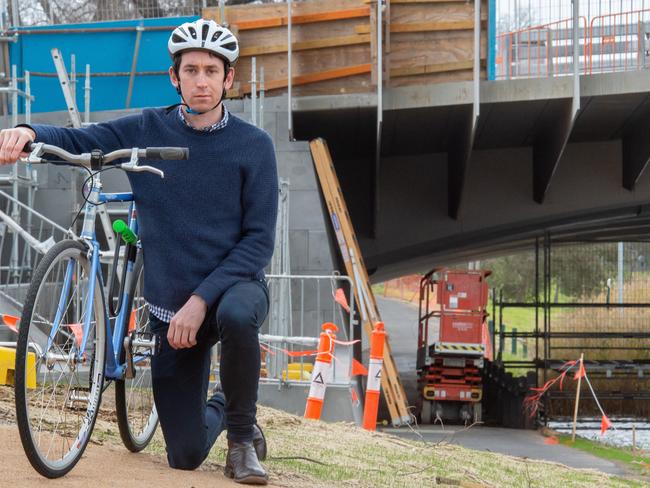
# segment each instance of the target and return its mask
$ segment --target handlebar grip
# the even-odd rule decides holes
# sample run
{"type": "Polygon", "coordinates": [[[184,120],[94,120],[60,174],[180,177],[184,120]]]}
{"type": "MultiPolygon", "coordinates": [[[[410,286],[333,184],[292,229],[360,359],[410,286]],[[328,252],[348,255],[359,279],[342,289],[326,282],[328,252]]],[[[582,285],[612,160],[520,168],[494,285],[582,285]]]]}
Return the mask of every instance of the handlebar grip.
{"type": "Polygon", "coordinates": [[[146,150],[146,158],[149,159],[172,160],[187,160],[189,157],[189,149],[185,147],[147,147],[146,150]]]}
{"type": "Polygon", "coordinates": [[[34,148],[35,144],[34,142],[30,142],[26,143],[23,149],[23,152],[27,152],[27,153],[31,152],[34,148]]]}

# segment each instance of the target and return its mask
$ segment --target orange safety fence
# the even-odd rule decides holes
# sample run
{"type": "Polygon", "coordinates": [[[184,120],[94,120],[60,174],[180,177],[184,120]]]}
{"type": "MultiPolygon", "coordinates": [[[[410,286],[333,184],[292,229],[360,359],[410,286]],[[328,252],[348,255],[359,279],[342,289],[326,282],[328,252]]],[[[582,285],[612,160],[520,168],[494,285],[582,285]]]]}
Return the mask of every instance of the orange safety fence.
{"type": "MultiPolygon", "coordinates": [[[[650,9],[640,9],[623,12],[599,15],[589,19],[583,16],[579,16],[579,73],[586,74],[629,71],[648,68],[650,64],[648,59],[650,51],[650,9]]],[[[497,79],[529,78],[569,75],[573,74],[573,18],[567,18],[562,20],[503,33],[497,35],[496,74],[497,79]]]]}
{"type": "MultiPolygon", "coordinates": [[[[568,75],[573,73],[573,17],[561,20],[497,35],[497,77],[502,79],[556,76],[568,75]]],[[[587,18],[582,15],[579,19],[581,32],[580,39],[588,35],[587,18]]],[[[588,63],[582,62],[580,70],[584,75],[588,63]]],[[[589,48],[585,47],[582,54],[589,53],[589,48]]]]}
{"type": "Polygon", "coordinates": [[[420,281],[423,276],[416,274],[387,281],[383,283],[383,292],[379,293],[387,298],[392,298],[414,303],[418,303],[419,301],[420,281]]]}
{"type": "Polygon", "coordinates": [[[650,22],[650,8],[625,12],[602,15],[593,18],[590,23],[589,34],[589,46],[590,50],[588,70],[589,74],[596,72],[604,72],[627,71],[641,69],[646,67],[646,37],[650,30],[646,28],[646,22],[650,22]]]}

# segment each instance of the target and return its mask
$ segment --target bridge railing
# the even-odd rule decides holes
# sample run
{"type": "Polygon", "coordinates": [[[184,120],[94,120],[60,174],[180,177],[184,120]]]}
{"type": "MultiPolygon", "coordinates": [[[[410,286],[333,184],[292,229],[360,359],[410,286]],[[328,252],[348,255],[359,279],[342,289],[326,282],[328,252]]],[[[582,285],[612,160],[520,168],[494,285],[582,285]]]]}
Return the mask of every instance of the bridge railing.
{"type": "Polygon", "coordinates": [[[650,33],[650,9],[646,9],[598,16],[591,20],[589,31],[589,73],[624,71],[643,69],[648,68],[648,37],[650,33]]]}
{"type": "Polygon", "coordinates": [[[648,68],[650,43],[650,9],[638,9],[624,12],[612,12],[597,16],[581,15],[575,26],[572,17],[497,34],[496,39],[495,74],[497,79],[532,78],[569,75],[573,74],[574,52],[574,30],[577,29],[579,73],[584,75],[589,74],[638,70],[648,68]]]}
{"type": "MultiPolygon", "coordinates": [[[[569,75],[573,74],[574,51],[573,40],[574,27],[572,17],[561,20],[497,35],[496,75],[498,79],[507,79],[527,77],[543,77],[569,75]]],[[[589,31],[586,17],[582,16],[579,19],[579,56],[580,64],[579,71],[585,74],[588,65],[589,43],[589,31]]]]}

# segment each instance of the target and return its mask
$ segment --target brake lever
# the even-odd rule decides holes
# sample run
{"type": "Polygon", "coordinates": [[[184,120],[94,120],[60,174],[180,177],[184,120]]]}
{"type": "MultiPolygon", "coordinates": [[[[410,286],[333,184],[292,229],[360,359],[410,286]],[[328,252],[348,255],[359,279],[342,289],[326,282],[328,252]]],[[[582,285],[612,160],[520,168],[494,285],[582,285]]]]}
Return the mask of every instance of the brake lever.
{"type": "Polygon", "coordinates": [[[41,157],[44,153],[43,149],[44,143],[40,142],[35,144],[33,149],[26,158],[19,158],[27,163],[34,164],[40,164],[46,161],[41,157]]]}
{"type": "Polygon", "coordinates": [[[164,179],[164,172],[160,169],[149,166],[141,166],[138,164],[139,158],[139,148],[132,148],[131,153],[131,157],[128,163],[119,164],[120,168],[126,171],[137,172],[147,172],[154,173],[164,179]]]}
{"type": "Polygon", "coordinates": [[[153,173],[161,177],[162,178],[164,178],[164,173],[161,169],[155,168],[151,166],[142,166],[138,165],[128,169],[127,170],[127,171],[138,172],[148,172],[153,173]]]}

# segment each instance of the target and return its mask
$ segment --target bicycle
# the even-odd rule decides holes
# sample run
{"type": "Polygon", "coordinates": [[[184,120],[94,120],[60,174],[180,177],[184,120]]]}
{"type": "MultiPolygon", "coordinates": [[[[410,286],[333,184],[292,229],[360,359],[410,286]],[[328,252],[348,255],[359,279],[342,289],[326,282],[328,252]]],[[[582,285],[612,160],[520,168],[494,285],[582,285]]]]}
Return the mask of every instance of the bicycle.
{"type": "Polygon", "coordinates": [[[22,445],[31,464],[41,475],[50,478],[61,477],[71,470],[80,459],[89,441],[99,413],[103,392],[113,380],[116,386],[115,405],[120,436],[126,447],[134,453],[144,449],[154,435],[158,422],[151,386],[150,359],[159,347],[157,337],[149,332],[148,314],[142,293],[142,253],[137,237],[136,207],[132,193],[102,193],[101,174],[109,163],[125,171],[146,171],[165,177],[161,169],[137,164],[142,159],[187,159],[188,148],[169,148],[123,149],[104,154],[97,150],[77,155],[51,145],[32,143],[25,148],[31,152],[26,162],[83,166],[89,171],[90,190],[87,196],[80,238],[61,240],[45,254],[34,272],[23,307],[16,352],[15,379],[16,414],[22,445]],[[95,221],[98,204],[129,201],[128,223],[116,229],[126,243],[122,259],[121,279],[117,278],[120,259],[121,238],[117,239],[112,265],[105,293],[100,246],[96,236],[95,221]],[[52,155],[59,159],[45,159],[43,155],[52,155]],[[119,281],[118,293],[114,290],[119,281]]]}

